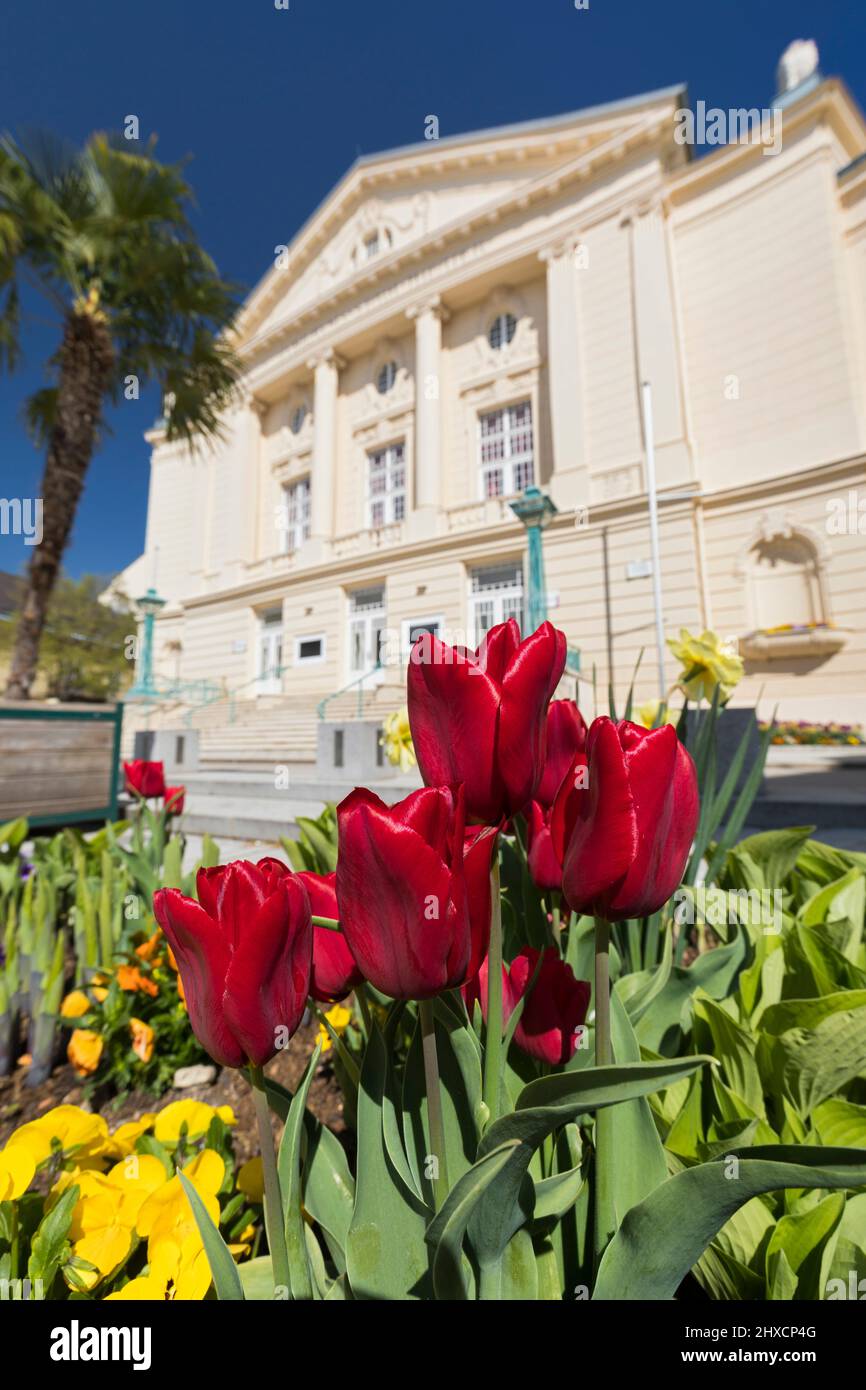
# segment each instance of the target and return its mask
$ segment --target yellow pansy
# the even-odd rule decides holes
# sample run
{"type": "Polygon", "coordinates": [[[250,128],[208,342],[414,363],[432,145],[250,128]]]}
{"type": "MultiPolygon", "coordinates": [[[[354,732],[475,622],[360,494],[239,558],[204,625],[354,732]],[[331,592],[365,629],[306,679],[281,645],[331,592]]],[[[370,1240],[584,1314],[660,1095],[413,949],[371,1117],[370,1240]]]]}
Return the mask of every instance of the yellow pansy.
{"type": "Polygon", "coordinates": [[[121,1158],[133,1152],[138,1139],[152,1128],[156,1117],[155,1112],[149,1112],[141,1116],[138,1120],[124,1123],[118,1127],[111,1136],[106,1151],[108,1157],[121,1158]]]}
{"type": "Polygon", "coordinates": [[[92,1006],[86,994],[80,990],[74,990],[65,996],[61,1004],[60,1013],[62,1017],[79,1017],[89,1011],[92,1006]]]}
{"type": "Polygon", "coordinates": [[[148,1244],[149,1273],[132,1280],[120,1290],[109,1295],[107,1300],[180,1301],[203,1300],[212,1281],[206,1254],[200,1239],[197,1235],[177,1239],[165,1236],[148,1244]]]}
{"type": "Polygon", "coordinates": [[[263,1200],[264,1185],[262,1157],[257,1155],[243,1164],[237,1173],[236,1186],[250,1201],[261,1204],[263,1200]]]}
{"type": "MultiPolygon", "coordinates": [[[[136,1228],[139,1234],[144,1237],[181,1239],[198,1231],[190,1205],[179,1178],[176,1176],[148,1196],[137,1215],[136,1228]]],[[[192,1183],[215,1224],[219,1223],[219,1204],[216,1197],[225,1175],[224,1161],[215,1151],[206,1149],[182,1169],[184,1174],[192,1183]]]]}
{"type": "Polygon", "coordinates": [[[399,767],[401,771],[407,772],[416,766],[417,761],[412,740],[407,707],[406,706],[386,717],[383,723],[383,733],[380,741],[386,757],[391,764],[399,767]]]}
{"type": "Polygon", "coordinates": [[[88,1171],[63,1172],[51,1192],[50,1205],[62,1191],[75,1184],[79,1188],[79,1197],[73,1210],[69,1231],[74,1255],[96,1266],[98,1272],[77,1270],[76,1276],[90,1290],[103,1278],[113,1273],[132,1249],[136,1220],[143,1205],[152,1193],[169,1182],[166,1171],[160,1160],[154,1156],[133,1154],[117,1163],[105,1174],[88,1171]]]}
{"type": "Polygon", "coordinates": [[[67,1058],[80,1076],[90,1075],[97,1070],[102,1055],[104,1044],[99,1034],[91,1030],[81,1029],[75,1029],[71,1035],[67,1050],[67,1058]]]}
{"type": "MultiPolygon", "coordinates": [[[[73,1252],[76,1257],[95,1266],[95,1270],[76,1269],[75,1276],[88,1290],[92,1290],[100,1281],[114,1273],[130,1253],[133,1241],[133,1232],[131,1228],[114,1223],[109,1225],[98,1227],[84,1235],[73,1244],[73,1252]]],[[[66,1280],[72,1287],[76,1287],[70,1279],[66,1280]]]]}
{"type": "Polygon", "coordinates": [[[718,685],[720,702],[725,703],[744,674],[744,665],[732,642],[724,642],[714,631],[706,630],[699,638],[682,627],[679,642],[669,637],[668,645],[683,667],[679,683],[690,699],[712,701],[714,690],[718,685]]]}
{"type": "Polygon", "coordinates": [[[32,1156],[25,1146],[8,1147],[0,1152],[0,1201],[17,1200],[27,1189],[35,1173],[35,1163],[32,1156]]]}
{"type": "Polygon", "coordinates": [[[74,1105],[59,1105],[42,1116],[19,1127],[10,1137],[6,1148],[21,1146],[27,1150],[37,1165],[50,1155],[53,1145],[60,1147],[65,1156],[74,1156],[79,1165],[85,1160],[99,1157],[106,1152],[109,1142],[108,1123],[99,1115],[90,1113],[74,1105]]]}
{"type": "Polygon", "coordinates": [[[170,1103],[157,1116],[154,1128],[155,1139],[164,1144],[175,1144],[179,1141],[182,1128],[186,1124],[187,1136],[190,1140],[203,1136],[206,1132],[215,1113],[228,1125],[234,1125],[236,1121],[231,1107],[225,1106],[215,1108],[203,1102],[194,1100],[183,1100],[170,1103]]]}

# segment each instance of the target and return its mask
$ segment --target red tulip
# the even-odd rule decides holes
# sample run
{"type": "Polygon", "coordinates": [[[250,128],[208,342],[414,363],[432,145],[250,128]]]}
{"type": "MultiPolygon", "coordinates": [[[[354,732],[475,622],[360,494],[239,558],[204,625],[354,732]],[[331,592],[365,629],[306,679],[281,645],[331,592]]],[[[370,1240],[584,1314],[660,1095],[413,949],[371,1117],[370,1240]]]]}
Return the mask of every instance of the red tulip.
{"type": "Polygon", "coordinates": [[[164,806],[170,815],[181,815],[184,809],[185,799],[185,786],[177,786],[175,787],[166,787],[164,795],[164,806]]]}
{"type": "MultiPolygon", "coordinates": [[[[310,993],[317,1001],[327,1003],[339,1001],[365,980],[357,965],[342,932],[313,925],[313,960],[310,993]]],[[[308,895],[313,916],[339,918],[336,890],[336,871],[322,876],[311,872],[299,872],[296,877],[303,883],[308,895]]]]}
{"type": "Polygon", "coordinates": [[[647,915],[659,909],[679,886],[699,819],[697,777],[692,759],[669,724],[650,731],[625,720],[615,723],[605,716],[594,720],[587,739],[588,785],[569,809],[574,828],[567,832],[562,888],[572,910],[616,920],[647,915]]]}
{"type": "Polygon", "coordinates": [[[428,786],[464,784],[468,818],[495,825],[506,815],[520,811],[533,796],[544,766],[547,706],[565,667],[566,637],[547,621],[521,643],[518,623],[513,619],[490,629],[476,652],[448,646],[432,635],[422,633],[412,650],[407,677],[409,719],[414,747],[422,777],[428,786]]]}
{"type": "Polygon", "coordinates": [[[587,783],[588,772],[586,753],[578,751],[560,784],[552,805],[546,806],[534,800],[526,811],[528,838],[528,866],[535,885],[544,890],[561,889],[563,864],[567,845],[587,783]]]}
{"type": "Polygon", "coordinates": [[[154,912],[177,961],[193,1031],[211,1057],[222,1066],[264,1065],[280,1047],[279,1030],[290,1036],[300,1024],[309,991],[312,951],[312,927],[308,894],[295,875],[272,867],[276,861],[263,860],[257,865],[241,860],[219,867],[199,870],[197,878],[198,903],[174,888],[160,889],[154,896],[154,912]]]}
{"type": "Polygon", "coordinates": [[[576,754],[583,751],[586,743],[587,727],[575,701],[564,699],[551,702],[548,708],[546,726],[547,730],[545,759],[542,776],[533,798],[544,807],[551,807],[562,780],[572,764],[576,754]]]}
{"type": "Polygon", "coordinates": [[[123,763],[127,789],[145,798],[165,796],[164,767],[162,761],[150,761],[138,759],[123,763]]]}
{"type": "MultiPolygon", "coordinates": [[[[539,972],[525,1003],[514,1033],[514,1041],[526,1054],[551,1065],[564,1065],[572,1058],[577,1042],[576,1030],[585,1020],[590,998],[590,984],[576,979],[570,966],[561,959],[554,947],[547,947],[539,972]]],[[[538,962],[540,951],[528,946],[502,972],[503,1004],[503,1024],[506,1025],[519,1001],[525,996],[538,962]]],[[[477,978],[464,989],[464,998],[470,1013],[477,999],[486,1020],[488,960],[485,960],[477,978]]]]}
{"type": "Polygon", "coordinates": [[[464,826],[464,790],[437,787],[418,790],[390,808],[369,790],[355,789],[337,808],[339,843],[336,886],[341,927],[353,956],[367,981],[392,998],[424,999],[465,983],[486,953],[490,916],[489,871],[496,834],[488,829],[467,839],[464,826]]]}

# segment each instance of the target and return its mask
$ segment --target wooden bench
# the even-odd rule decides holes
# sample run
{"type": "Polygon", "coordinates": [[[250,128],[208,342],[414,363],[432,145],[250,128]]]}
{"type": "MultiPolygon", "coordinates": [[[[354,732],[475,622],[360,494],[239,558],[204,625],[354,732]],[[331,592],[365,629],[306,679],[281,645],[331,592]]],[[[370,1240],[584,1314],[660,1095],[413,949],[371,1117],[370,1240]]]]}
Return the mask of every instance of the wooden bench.
{"type": "Polygon", "coordinates": [[[0,823],[25,815],[34,828],[116,819],[123,704],[70,704],[30,701],[0,701],[0,823]]]}

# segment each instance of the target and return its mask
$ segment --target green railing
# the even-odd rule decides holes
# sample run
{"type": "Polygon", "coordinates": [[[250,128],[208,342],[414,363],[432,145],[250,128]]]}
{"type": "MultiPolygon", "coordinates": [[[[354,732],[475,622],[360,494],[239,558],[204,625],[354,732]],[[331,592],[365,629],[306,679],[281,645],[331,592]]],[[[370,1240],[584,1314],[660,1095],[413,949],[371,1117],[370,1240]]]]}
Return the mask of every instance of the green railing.
{"type": "MultiPolygon", "coordinates": [[[[190,727],[194,717],[197,712],[211,705],[218,704],[224,701],[228,711],[228,723],[236,723],[238,696],[243,692],[258,685],[265,677],[260,673],[247,681],[230,689],[218,688],[215,695],[197,702],[194,707],[187,711],[183,721],[190,727]]],[[[267,678],[281,678],[288,666],[280,665],[267,673],[267,678]]]]}
{"type": "Polygon", "coordinates": [[[317,713],[320,720],[325,720],[328,705],[334,700],[357,686],[358,690],[357,716],[362,717],[365,691],[365,682],[384,668],[382,662],[377,662],[374,667],[360,675],[343,687],[322,699],[317,706],[317,713]]]}

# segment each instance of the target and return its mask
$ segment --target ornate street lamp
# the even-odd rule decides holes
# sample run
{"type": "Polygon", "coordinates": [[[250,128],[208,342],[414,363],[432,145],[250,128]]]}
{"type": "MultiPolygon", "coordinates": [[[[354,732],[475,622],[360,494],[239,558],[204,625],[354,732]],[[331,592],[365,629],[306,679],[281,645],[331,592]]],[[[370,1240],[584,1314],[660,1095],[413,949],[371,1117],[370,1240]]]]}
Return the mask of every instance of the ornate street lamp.
{"type": "Polygon", "coordinates": [[[536,486],[528,486],[518,500],[510,503],[511,509],[526,528],[528,548],[528,613],[526,636],[534,631],[547,619],[547,596],[542,547],[542,531],[557,513],[557,509],[551,498],[536,486]]]}
{"type": "Polygon", "coordinates": [[[143,640],[140,660],[137,664],[135,683],[128,692],[126,699],[156,698],[158,694],[154,683],[153,662],[153,642],[155,618],[168,601],[158,595],[155,588],[151,585],[143,596],[135,600],[136,607],[143,618],[143,640]]]}

